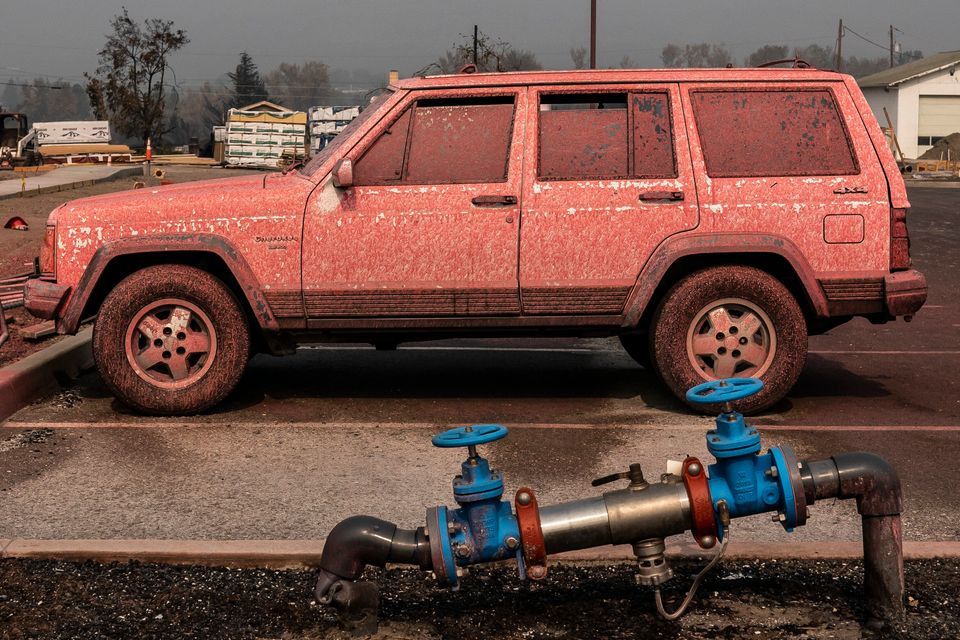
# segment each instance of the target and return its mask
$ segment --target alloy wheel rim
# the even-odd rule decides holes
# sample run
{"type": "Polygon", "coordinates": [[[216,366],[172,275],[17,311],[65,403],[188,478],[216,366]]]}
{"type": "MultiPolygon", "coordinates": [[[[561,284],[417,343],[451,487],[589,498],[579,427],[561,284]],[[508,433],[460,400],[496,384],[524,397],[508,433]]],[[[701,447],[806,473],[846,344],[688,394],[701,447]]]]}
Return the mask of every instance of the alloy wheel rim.
{"type": "Polygon", "coordinates": [[[703,379],[710,380],[734,377],[760,377],[770,368],[777,349],[776,333],[767,314],[752,302],[738,298],[728,298],[712,302],[701,309],[694,317],[687,334],[686,351],[691,364],[703,379]]]}
{"type": "Polygon", "coordinates": [[[168,389],[176,389],[188,386],[204,375],[213,363],[217,349],[217,335],[209,318],[199,307],[185,300],[169,298],[151,302],[135,314],[127,329],[125,341],[125,350],[129,364],[140,378],[155,386],[168,389]]]}

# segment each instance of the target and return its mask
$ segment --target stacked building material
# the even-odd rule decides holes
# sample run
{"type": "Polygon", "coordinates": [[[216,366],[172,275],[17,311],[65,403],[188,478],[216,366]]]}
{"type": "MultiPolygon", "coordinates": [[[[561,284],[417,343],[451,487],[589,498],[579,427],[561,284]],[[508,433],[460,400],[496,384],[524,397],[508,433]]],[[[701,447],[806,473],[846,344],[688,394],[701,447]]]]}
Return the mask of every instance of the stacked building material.
{"type": "Polygon", "coordinates": [[[230,109],[227,121],[224,160],[226,164],[237,166],[255,166],[274,167],[281,166],[305,157],[307,152],[306,145],[306,130],[307,114],[299,111],[247,111],[236,109],[230,109]]]}
{"type": "Polygon", "coordinates": [[[311,155],[315,155],[348,124],[359,115],[359,106],[316,106],[310,108],[308,112],[309,118],[310,144],[311,155]]]}

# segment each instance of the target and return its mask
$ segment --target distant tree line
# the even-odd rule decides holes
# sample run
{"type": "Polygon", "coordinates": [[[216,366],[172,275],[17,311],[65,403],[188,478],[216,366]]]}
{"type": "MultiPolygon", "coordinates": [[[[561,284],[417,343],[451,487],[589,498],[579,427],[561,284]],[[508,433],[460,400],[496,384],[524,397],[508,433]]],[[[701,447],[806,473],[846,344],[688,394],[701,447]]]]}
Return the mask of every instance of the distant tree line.
{"type": "MultiPolygon", "coordinates": [[[[724,67],[735,64],[734,58],[723,43],[676,44],[672,43],[665,46],[661,52],[661,61],[666,68],[724,67]]],[[[794,58],[801,58],[815,68],[832,69],[837,67],[835,48],[812,44],[802,47],[791,48],[785,45],[767,44],[750,53],[743,61],[745,67],[754,67],[770,61],[794,58]]],[[[868,75],[889,67],[889,55],[872,58],[852,56],[844,56],[842,60],[842,71],[857,77],[868,75]]],[[[894,58],[895,64],[902,64],[924,57],[919,49],[896,54],[894,58]]]]}
{"type": "MultiPolygon", "coordinates": [[[[152,138],[155,145],[184,143],[194,136],[205,142],[213,125],[224,123],[228,110],[267,99],[296,111],[320,104],[358,104],[363,93],[344,94],[332,87],[331,76],[336,74],[336,83],[350,83],[357,72],[331,71],[323,62],[283,63],[263,75],[248,51],[240,52],[237,65],[218,79],[181,90],[169,65],[169,57],[190,43],[186,33],[171,22],[157,19],[135,22],[124,9],[110,20],[110,31],[99,55],[99,66],[86,76],[86,85],[42,78],[20,86],[5,85],[0,101],[7,109],[26,111],[33,121],[87,119],[91,117],[110,120],[115,132],[134,142],[152,138]]],[[[455,73],[465,65],[476,62],[478,71],[517,71],[543,68],[533,51],[516,47],[500,38],[478,31],[474,42],[474,34],[461,34],[451,47],[416,74],[455,73]]],[[[723,43],[671,43],[662,48],[660,57],[663,67],[723,67],[736,64],[732,54],[723,43]]],[[[753,67],[772,60],[800,57],[818,69],[836,67],[835,49],[814,44],[793,48],[780,44],[767,44],[746,55],[742,65],[753,67]]],[[[868,57],[844,56],[841,70],[858,77],[889,67],[889,56],[868,57]]],[[[586,68],[587,48],[577,46],[569,50],[572,68],[586,68]]],[[[906,51],[894,58],[899,65],[922,57],[921,51],[906,51]]],[[[616,65],[621,68],[634,68],[639,65],[627,54],[616,65]]],[[[368,74],[358,81],[368,85],[373,76],[368,74]]]]}

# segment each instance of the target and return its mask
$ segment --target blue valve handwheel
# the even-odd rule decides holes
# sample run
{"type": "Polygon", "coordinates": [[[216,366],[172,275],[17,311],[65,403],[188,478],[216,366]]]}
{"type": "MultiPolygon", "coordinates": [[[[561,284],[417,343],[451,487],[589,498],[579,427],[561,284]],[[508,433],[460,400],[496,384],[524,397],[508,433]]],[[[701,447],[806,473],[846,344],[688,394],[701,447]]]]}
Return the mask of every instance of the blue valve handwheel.
{"type": "Polygon", "coordinates": [[[689,389],[686,394],[687,401],[698,404],[713,404],[733,401],[748,397],[758,392],[763,388],[764,384],[761,380],[754,378],[728,378],[706,382],[689,389]]]}
{"type": "Polygon", "coordinates": [[[508,434],[508,430],[505,426],[494,424],[484,424],[453,428],[432,437],[432,444],[437,447],[444,448],[464,447],[485,444],[503,438],[508,434]]]}

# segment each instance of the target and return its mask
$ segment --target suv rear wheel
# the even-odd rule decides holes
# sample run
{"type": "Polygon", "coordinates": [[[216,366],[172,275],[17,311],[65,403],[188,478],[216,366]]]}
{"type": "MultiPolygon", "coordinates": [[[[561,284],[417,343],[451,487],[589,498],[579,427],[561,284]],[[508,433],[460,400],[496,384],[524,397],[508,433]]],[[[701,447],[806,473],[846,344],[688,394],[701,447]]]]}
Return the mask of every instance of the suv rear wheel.
{"type": "MultiPolygon", "coordinates": [[[[765,382],[762,392],[735,404],[741,412],[755,412],[769,407],[783,398],[795,383],[805,363],[807,350],[807,329],[803,313],[794,297],[782,283],[766,272],[747,266],[721,266],[696,272],[679,281],[666,295],[656,310],[651,333],[651,352],[663,380],[679,398],[683,399],[687,389],[706,380],[734,377],[757,377],[765,382]]],[[[705,413],[717,413],[717,406],[690,405],[705,413]]]]}
{"type": "Polygon", "coordinates": [[[138,271],[124,279],[105,299],[99,312],[93,335],[94,358],[103,379],[116,396],[134,409],[151,414],[194,414],[217,404],[234,388],[244,371],[250,347],[247,321],[232,292],[216,277],[202,270],[183,265],[158,265],[138,271]]]}

